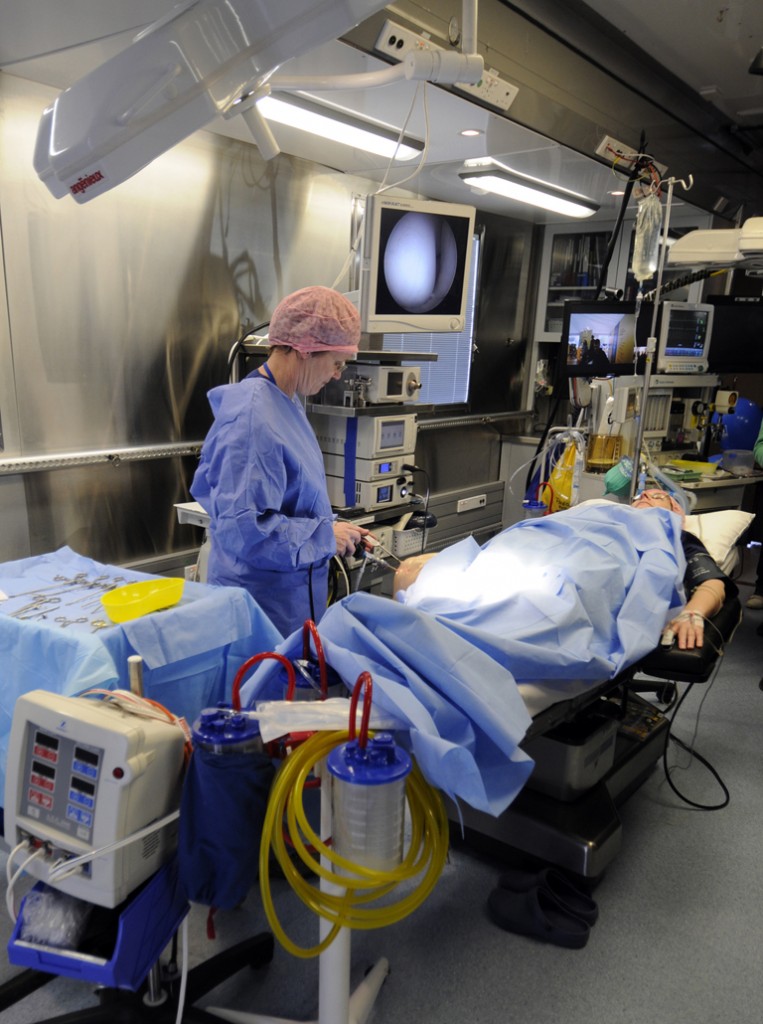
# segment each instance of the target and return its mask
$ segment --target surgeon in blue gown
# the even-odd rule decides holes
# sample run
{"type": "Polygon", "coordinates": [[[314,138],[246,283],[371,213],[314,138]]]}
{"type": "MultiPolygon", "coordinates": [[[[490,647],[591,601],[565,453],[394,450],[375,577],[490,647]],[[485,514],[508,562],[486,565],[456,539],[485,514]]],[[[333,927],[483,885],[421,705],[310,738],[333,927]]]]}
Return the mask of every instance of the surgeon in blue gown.
{"type": "Polygon", "coordinates": [[[211,389],[208,396],[215,420],[206,438],[190,492],[210,515],[208,583],[240,586],[249,591],[284,637],[301,627],[307,618],[318,621],[327,605],[328,567],[332,556],[352,553],[370,531],[334,517],[328,495],[322,454],[300,398],[315,394],[330,380],[339,378],[347,360],[356,357],[360,334],[360,318],[353,304],[337,291],[314,285],[290,294],[273,310],[268,337],[270,348],[267,361],[240,382],[211,389]]]}

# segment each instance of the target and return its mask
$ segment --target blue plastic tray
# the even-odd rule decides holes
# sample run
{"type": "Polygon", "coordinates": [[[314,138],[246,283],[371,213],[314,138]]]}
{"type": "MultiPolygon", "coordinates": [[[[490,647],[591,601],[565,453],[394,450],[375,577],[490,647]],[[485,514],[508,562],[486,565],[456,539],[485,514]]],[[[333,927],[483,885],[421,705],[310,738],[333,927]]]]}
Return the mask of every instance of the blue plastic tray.
{"type": "MultiPolygon", "coordinates": [[[[137,991],[188,912],[189,906],[178,884],[177,860],[173,856],[136,895],[128,900],[121,911],[113,910],[118,916],[116,939],[112,955],[108,960],[77,951],[37,945],[20,939],[23,920],[23,901],[8,947],[8,958],[10,963],[54,974],[78,979],[103,986],[137,991]]],[[[44,883],[38,883],[32,891],[45,889],[44,883]]]]}

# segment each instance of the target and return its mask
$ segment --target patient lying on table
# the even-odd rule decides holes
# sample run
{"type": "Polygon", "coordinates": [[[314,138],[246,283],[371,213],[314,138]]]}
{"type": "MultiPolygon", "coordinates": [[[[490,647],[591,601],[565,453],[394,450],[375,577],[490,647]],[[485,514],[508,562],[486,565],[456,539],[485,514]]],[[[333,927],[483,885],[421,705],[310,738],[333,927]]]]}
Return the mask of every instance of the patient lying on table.
{"type": "MultiPolygon", "coordinates": [[[[550,609],[561,592],[556,581],[549,580],[549,556],[558,556],[558,569],[574,603],[579,602],[594,626],[594,636],[610,635],[613,653],[630,628],[632,616],[622,614],[640,590],[643,606],[662,607],[662,619],[650,618],[652,647],[661,633],[661,643],[689,649],[703,645],[705,621],[718,612],[734,585],[713,560],[700,540],[683,529],[684,513],[677,501],[663,490],[646,490],[635,498],[631,508],[600,499],[584,503],[564,513],[516,524],[479,549],[453,555],[460,545],[436,554],[416,556],[405,561],[395,575],[395,596],[407,605],[482,629],[496,630],[496,608],[515,608],[516,614],[505,618],[503,630],[513,622],[527,622],[527,590],[537,592],[532,604],[550,609]],[[672,515],[649,512],[648,520],[633,516],[633,510],[667,509],[672,515]],[[539,601],[543,577],[547,583],[547,602],[539,601]],[[623,525],[632,543],[620,548],[623,525]],[[612,632],[606,624],[606,616],[610,614],[616,627],[612,632]],[[624,561],[614,565],[619,549],[624,561]],[[665,583],[677,588],[671,596],[665,583]],[[614,580],[607,573],[616,568],[614,580]]],[[[549,614],[557,622],[567,614],[563,607],[549,614]]]]}
{"type": "MultiPolygon", "coordinates": [[[[396,717],[426,778],[453,798],[494,815],[502,813],[525,783],[533,765],[520,746],[534,715],[553,704],[603,686],[651,652],[666,624],[676,620],[679,642],[700,639],[690,613],[711,614],[714,603],[687,605],[683,582],[687,564],[680,516],[658,505],[643,510],[602,500],[589,502],[550,516],[516,523],[481,546],[470,537],[428,559],[409,559],[398,574],[398,601],[359,591],[329,607],[319,629],[328,661],[345,680],[355,680],[363,670],[372,674],[375,707],[396,717]]],[[[242,688],[242,701],[278,699],[284,687],[275,673],[263,679],[254,678],[242,688]]]]}
{"type": "MultiPolygon", "coordinates": [[[[715,615],[723,605],[727,594],[736,588],[716,564],[701,541],[686,530],[682,530],[681,539],[686,561],[684,584],[688,599],[683,609],[668,622],[662,634],[661,643],[667,647],[675,641],[680,649],[689,649],[703,646],[705,621],[715,615]]],[[[684,513],[679,503],[664,490],[644,490],[632,503],[634,508],[666,508],[680,516],[683,524],[684,513]]]]}

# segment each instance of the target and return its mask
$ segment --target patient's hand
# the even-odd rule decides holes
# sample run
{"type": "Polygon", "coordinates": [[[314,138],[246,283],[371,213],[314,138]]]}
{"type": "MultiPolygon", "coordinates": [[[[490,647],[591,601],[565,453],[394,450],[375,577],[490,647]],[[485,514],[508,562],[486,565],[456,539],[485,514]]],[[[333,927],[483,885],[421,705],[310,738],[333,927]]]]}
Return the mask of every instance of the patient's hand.
{"type": "Polygon", "coordinates": [[[424,566],[436,553],[429,554],[415,555],[404,560],[395,572],[393,588],[393,592],[395,595],[398,591],[407,589],[416,579],[424,566]]]}
{"type": "Polygon", "coordinates": [[[691,649],[703,647],[705,618],[701,613],[684,610],[666,625],[661,641],[663,645],[670,646],[675,641],[679,649],[691,649]]]}

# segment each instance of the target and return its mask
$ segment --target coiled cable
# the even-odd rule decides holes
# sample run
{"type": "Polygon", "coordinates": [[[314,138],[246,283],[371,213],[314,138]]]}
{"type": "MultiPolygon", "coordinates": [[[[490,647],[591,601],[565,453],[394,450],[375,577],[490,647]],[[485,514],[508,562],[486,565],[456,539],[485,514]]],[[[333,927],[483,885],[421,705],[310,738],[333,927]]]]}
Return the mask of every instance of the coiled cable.
{"type": "Polygon", "coordinates": [[[302,799],[302,793],[313,767],[324,759],[332,749],[352,737],[349,731],[317,733],[291,753],[281,766],[272,787],[263,829],[259,862],[260,888],[264,908],[271,929],[283,947],[293,955],[304,959],[319,955],[331,944],[341,928],[370,929],[387,926],[403,919],[423,903],[436,884],[446,860],[448,847],[448,820],[440,795],[426,781],[415,763],[406,783],[406,794],[411,822],[411,834],[407,852],[400,865],[389,871],[376,870],[354,863],[339,855],[315,833],[307,819],[302,799]],[[291,887],[308,908],[331,923],[333,927],[319,944],[307,948],[296,945],[286,934],[277,917],[271,893],[269,867],[271,849],[291,887]],[[335,886],[333,893],[317,887],[303,877],[290,857],[281,825],[286,817],[291,847],[313,874],[335,886]],[[422,875],[416,886],[396,902],[373,908],[369,904],[386,896],[399,884],[411,881],[422,875]],[[336,870],[325,867],[320,858],[329,862],[336,870]]]}

